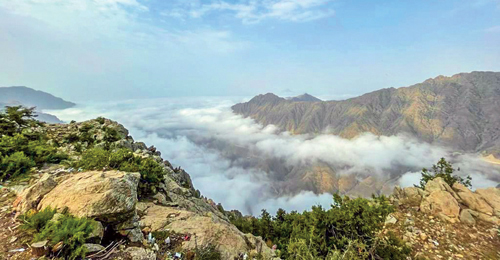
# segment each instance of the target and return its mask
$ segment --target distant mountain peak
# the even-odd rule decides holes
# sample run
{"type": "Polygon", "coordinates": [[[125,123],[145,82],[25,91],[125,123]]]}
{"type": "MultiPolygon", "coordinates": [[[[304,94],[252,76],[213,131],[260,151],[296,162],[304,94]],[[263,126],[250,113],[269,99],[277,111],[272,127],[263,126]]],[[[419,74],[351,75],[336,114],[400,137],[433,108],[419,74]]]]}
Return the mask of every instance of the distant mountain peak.
{"type": "MultiPolygon", "coordinates": [[[[458,151],[477,152],[500,155],[500,118],[497,113],[500,109],[500,72],[476,71],[469,73],[461,73],[450,76],[439,76],[408,87],[382,89],[341,101],[293,102],[311,95],[305,94],[286,101],[272,94],[273,101],[259,104],[250,102],[237,104],[232,107],[234,112],[245,117],[250,117],[264,125],[272,124],[281,130],[297,134],[313,134],[326,132],[346,138],[353,138],[365,132],[388,136],[399,134],[407,134],[425,142],[448,146],[458,151]]],[[[260,99],[265,100],[263,94],[260,99]]]]}
{"type": "Polygon", "coordinates": [[[322,101],[322,100],[311,95],[307,93],[304,93],[304,94],[294,97],[289,98],[288,100],[296,102],[318,102],[322,101]]]}
{"type": "Polygon", "coordinates": [[[39,109],[62,109],[69,108],[75,106],[75,104],[71,102],[66,101],[61,98],[56,97],[51,94],[41,91],[33,89],[23,86],[14,86],[12,87],[0,87],[0,103],[5,104],[15,104],[19,103],[25,106],[35,106],[39,109]]]}
{"type": "Polygon", "coordinates": [[[280,102],[287,100],[272,93],[267,93],[265,94],[261,94],[256,96],[249,101],[249,103],[261,105],[266,104],[272,104],[280,102]]]}

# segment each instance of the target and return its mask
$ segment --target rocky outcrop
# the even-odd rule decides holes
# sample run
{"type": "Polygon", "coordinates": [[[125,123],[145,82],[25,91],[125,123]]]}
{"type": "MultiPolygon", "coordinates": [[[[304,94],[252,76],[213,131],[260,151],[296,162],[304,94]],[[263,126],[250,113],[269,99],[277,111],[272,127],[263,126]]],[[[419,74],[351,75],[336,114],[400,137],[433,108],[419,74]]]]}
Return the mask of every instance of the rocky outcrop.
{"type": "MultiPolygon", "coordinates": [[[[142,176],[138,173],[106,169],[95,171],[85,171],[57,165],[44,167],[33,174],[31,184],[21,187],[14,205],[18,215],[29,210],[42,210],[49,207],[56,209],[60,212],[65,211],[72,215],[97,220],[93,232],[86,240],[88,252],[97,252],[103,249],[100,244],[111,239],[120,244],[126,243],[126,248],[121,247],[118,253],[131,259],[156,259],[157,254],[164,256],[166,252],[161,251],[157,243],[148,239],[154,231],[167,231],[184,236],[188,235],[194,239],[181,242],[179,248],[172,248],[168,250],[181,250],[194,255],[195,249],[200,247],[213,246],[222,253],[223,259],[232,259],[240,254],[261,252],[267,259],[272,256],[272,252],[261,239],[249,234],[243,234],[230,222],[224,213],[212,200],[205,198],[194,188],[189,175],[179,167],[174,169],[169,162],[162,159],[155,147],[135,142],[124,127],[110,120],[101,118],[80,123],[73,123],[65,125],[50,125],[36,130],[45,132],[50,140],[75,161],[79,160],[82,155],[81,151],[93,147],[102,147],[111,151],[123,148],[129,149],[136,157],[154,159],[163,170],[163,182],[159,183],[156,194],[143,197],[139,202],[137,190],[142,176]]],[[[63,215],[57,212],[50,221],[55,221],[63,215]]]]}
{"type": "Polygon", "coordinates": [[[135,213],[135,205],[137,202],[137,187],[140,176],[138,173],[129,173],[117,171],[111,171],[103,172],[93,171],[74,174],[59,184],[42,198],[38,206],[39,210],[48,207],[60,209],[67,208],[69,213],[75,216],[93,218],[108,223],[119,222],[129,218],[135,213]]]}
{"type": "Polygon", "coordinates": [[[454,223],[459,221],[473,226],[478,221],[484,221],[496,225],[500,224],[499,212],[500,200],[500,188],[479,189],[474,192],[456,181],[451,188],[442,178],[435,178],[427,183],[424,189],[413,187],[402,188],[396,187],[391,195],[391,199],[394,205],[402,207],[418,207],[422,212],[430,215],[439,217],[446,221],[454,223]]]}
{"type": "Polygon", "coordinates": [[[20,213],[24,213],[31,209],[36,209],[39,203],[45,195],[57,186],[57,182],[56,182],[51,174],[44,174],[35,184],[21,192],[20,196],[15,200],[14,205],[20,213]]]}
{"type": "Polygon", "coordinates": [[[181,244],[182,248],[186,250],[194,250],[196,247],[201,248],[211,245],[216,245],[218,249],[222,252],[224,259],[233,259],[239,255],[248,252],[256,252],[261,251],[266,260],[272,256],[271,250],[267,247],[262,239],[254,237],[251,235],[246,235],[241,232],[233,225],[221,219],[209,212],[202,215],[194,212],[156,205],[152,203],[145,203],[139,207],[145,209],[141,212],[142,216],[140,222],[141,228],[147,232],[162,231],[168,230],[170,232],[189,235],[190,239],[181,244]]]}
{"type": "Polygon", "coordinates": [[[493,213],[493,208],[485,201],[481,195],[474,192],[473,192],[466,187],[462,184],[458,183],[454,183],[453,185],[453,189],[454,189],[464,205],[468,207],[469,209],[487,214],[488,215],[492,215],[493,213]]]}
{"type": "Polygon", "coordinates": [[[493,208],[493,212],[495,216],[500,217],[500,190],[498,187],[496,188],[491,187],[493,188],[482,189],[478,189],[474,192],[476,193],[481,196],[481,197],[487,204],[493,208]]]}
{"type": "Polygon", "coordinates": [[[414,206],[418,206],[421,204],[423,197],[427,196],[428,194],[429,193],[421,189],[414,187],[409,187],[402,189],[396,186],[393,193],[393,197],[395,200],[396,205],[410,206],[410,207],[414,206]]]}
{"type": "Polygon", "coordinates": [[[430,193],[430,195],[424,198],[420,206],[420,210],[425,213],[428,213],[434,215],[454,221],[458,216],[460,212],[460,208],[457,201],[453,197],[451,194],[445,191],[438,190],[430,193]]]}

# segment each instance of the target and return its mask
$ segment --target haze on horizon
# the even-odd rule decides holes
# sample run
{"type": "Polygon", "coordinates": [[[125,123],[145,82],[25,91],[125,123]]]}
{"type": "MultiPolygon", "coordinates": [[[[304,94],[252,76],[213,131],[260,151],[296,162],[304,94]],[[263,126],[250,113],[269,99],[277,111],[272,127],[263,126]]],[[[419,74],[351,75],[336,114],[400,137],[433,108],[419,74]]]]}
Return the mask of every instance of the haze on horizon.
{"type": "Polygon", "coordinates": [[[293,95],[305,92],[322,97],[354,96],[381,88],[406,86],[440,75],[450,76],[457,73],[481,70],[500,71],[500,0],[394,1],[296,0],[174,0],[170,1],[146,0],[0,0],[0,86],[22,85],[41,90],[75,101],[183,96],[250,96],[261,93],[272,92],[283,95],[293,95]]]}

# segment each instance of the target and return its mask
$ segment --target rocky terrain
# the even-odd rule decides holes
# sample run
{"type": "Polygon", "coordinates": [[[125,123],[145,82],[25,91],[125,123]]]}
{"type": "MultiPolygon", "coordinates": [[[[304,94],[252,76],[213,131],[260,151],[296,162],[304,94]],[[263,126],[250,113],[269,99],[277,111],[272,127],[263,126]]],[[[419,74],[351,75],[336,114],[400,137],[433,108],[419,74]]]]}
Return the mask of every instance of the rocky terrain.
{"type": "MultiPolygon", "coordinates": [[[[2,231],[0,242],[0,259],[30,259],[44,255],[46,251],[35,250],[30,238],[18,228],[22,223],[18,216],[42,211],[50,207],[74,216],[97,220],[100,226],[85,246],[92,259],[169,259],[178,253],[185,259],[192,259],[196,253],[212,246],[220,252],[222,259],[233,259],[243,255],[261,255],[267,259],[272,258],[272,252],[261,239],[241,232],[229,222],[223,210],[211,200],[202,196],[192,185],[189,175],[181,168],[173,168],[169,162],[161,158],[160,154],[153,146],[148,147],[143,143],[134,141],[122,125],[106,119],[99,119],[79,123],[46,125],[30,130],[44,133],[51,143],[58,143],[59,151],[69,155],[68,160],[79,161],[83,151],[90,148],[89,143],[80,141],[84,139],[81,135],[88,135],[95,140],[93,147],[109,146],[110,152],[119,149],[126,149],[133,152],[134,157],[154,159],[162,168],[163,178],[155,194],[138,197],[138,187],[142,180],[141,174],[104,168],[100,170],[87,171],[70,167],[69,163],[47,164],[40,169],[34,170],[25,180],[8,181],[2,184],[0,198],[0,224],[2,231]],[[116,137],[111,144],[105,141],[111,130],[116,137]]],[[[56,247],[47,248],[57,253],[56,247]]]]}
{"type": "Polygon", "coordinates": [[[500,119],[497,112],[500,111],[500,72],[473,72],[471,73],[462,73],[449,77],[440,76],[409,87],[382,89],[357,97],[341,101],[322,101],[308,99],[308,101],[281,98],[271,93],[257,96],[248,102],[234,105],[232,108],[235,113],[252,118],[264,125],[274,124],[284,131],[288,131],[294,134],[314,134],[327,133],[352,138],[366,132],[387,136],[404,133],[426,142],[443,145],[450,147],[457,151],[476,152],[484,152],[488,154],[500,155],[500,119]]]}
{"type": "Polygon", "coordinates": [[[403,237],[405,242],[413,248],[412,253],[415,259],[500,259],[500,228],[500,189],[496,188],[478,189],[474,192],[457,182],[451,187],[439,177],[426,184],[424,189],[413,187],[401,189],[396,187],[390,199],[398,210],[387,218],[385,232],[392,231],[403,237]]]}

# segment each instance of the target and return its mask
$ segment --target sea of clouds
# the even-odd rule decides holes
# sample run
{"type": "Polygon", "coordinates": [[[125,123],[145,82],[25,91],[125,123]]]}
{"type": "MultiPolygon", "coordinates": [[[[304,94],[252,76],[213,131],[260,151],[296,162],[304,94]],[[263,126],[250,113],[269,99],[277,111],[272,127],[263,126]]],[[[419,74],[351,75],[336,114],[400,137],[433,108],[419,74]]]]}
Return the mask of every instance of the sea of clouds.
{"type": "MultiPolygon", "coordinates": [[[[231,112],[230,105],[248,100],[244,98],[212,97],[200,97],[198,98],[173,98],[134,100],[115,102],[81,104],[73,108],[59,111],[47,111],[65,121],[75,120],[82,121],[102,116],[118,121],[128,129],[136,141],[142,141],[149,145],[155,145],[162,153],[162,157],[176,166],[180,166],[190,174],[195,186],[204,195],[223,205],[227,209],[237,209],[246,214],[257,214],[264,208],[273,213],[279,208],[303,211],[314,205],[330,206],[332,199],[331,194],[316,194],[304,191],[293,195],[276,196],[271,190],[276,176],[255,166],[258,161],[273,158],[286,166],[300,165],[317,162],[324,162],[342,169],[339,174],[363,173],[370,175],[383,176],[395,168],[418,169],[431,166],[442,157],[453,158],[455,168],[460,166],[460,173],[472,175],[474,188],[497,186],[500,169],[485,162],[477,155],[467,154],[456,154],[446,148],[423,143],[404,135],[385,137],[380,137],[370,134],[365,134],[350,140],[331,135],[292,135],[278,131],[274,126],[263,126],[231,112]]],[[[420,174],[418,171],[400,172],[396,182],[404,187],[419,183],[420,174]]]]}

